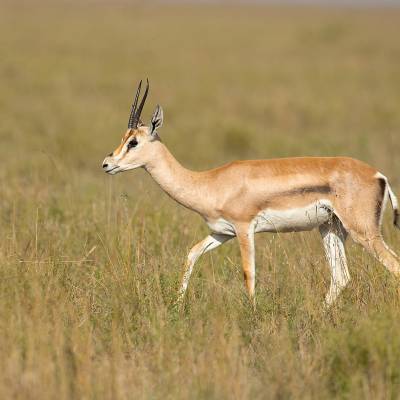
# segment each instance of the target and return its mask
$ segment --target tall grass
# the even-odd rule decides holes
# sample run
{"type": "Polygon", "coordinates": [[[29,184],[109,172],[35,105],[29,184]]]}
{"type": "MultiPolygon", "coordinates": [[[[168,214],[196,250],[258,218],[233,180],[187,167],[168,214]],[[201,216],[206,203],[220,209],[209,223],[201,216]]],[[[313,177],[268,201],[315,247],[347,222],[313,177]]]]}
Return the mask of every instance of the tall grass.
{"type": "MultiPolygon", "coordinates": [[[[165,111],[164,141],[183,164],[192,168],[205,169],[236,158],[260,158],[306,155],[352,155],[378,167],[400,193],[400,77],[399,10],[370,10],[257,7],[131,6],[124,4],[28,3],[2,3],[0,15],[0,137],[1,143],[0,200],[0,398],[18,399],[77,398],[148,399],[345,398],[382,399],[399,397],[400,337],[398,282],[375,261],[350,242],[348,248],[352,280],[335,307],[325,314],[321,306],[330,279],[318,233],[261,235],[257,239],[257,307],[254,312],[245,295],[238,250],[234,240],[198,261],[182,311],[172,308],[188,248],[208,233],[198,216],[176,206],[141,170],[109,178],[99,168],[104,156],[116,147],[124,130],[135,85],[140,78],[150,76],[151,92],[145,114],[160,101],[165,111]]],[[[400,254],[399,237],[387,219],[384,226],[386,240],[400,254]]]]}

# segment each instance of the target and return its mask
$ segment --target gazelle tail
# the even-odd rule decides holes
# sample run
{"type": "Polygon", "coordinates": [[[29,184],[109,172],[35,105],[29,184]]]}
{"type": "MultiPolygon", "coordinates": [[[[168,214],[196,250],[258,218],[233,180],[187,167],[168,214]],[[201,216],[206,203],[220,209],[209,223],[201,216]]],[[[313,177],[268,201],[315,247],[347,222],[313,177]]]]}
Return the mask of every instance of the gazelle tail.
{"type": "Polygon", "coordinates": [[[389,184],[387,184],[388,192],[391,203],[393,208],[394,216],[394,225],[398,228],[400,229],[400,222],[399,205],[398,200],[396,197],[389,184]]]}

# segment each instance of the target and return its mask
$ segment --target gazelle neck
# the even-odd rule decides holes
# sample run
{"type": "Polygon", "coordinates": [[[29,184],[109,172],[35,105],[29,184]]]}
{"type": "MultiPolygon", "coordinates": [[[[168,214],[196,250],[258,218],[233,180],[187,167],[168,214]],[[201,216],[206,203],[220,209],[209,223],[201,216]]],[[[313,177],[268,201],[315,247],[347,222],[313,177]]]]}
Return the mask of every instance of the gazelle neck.
{"type": "Polygon", "coordinates": [[[179,203],[186,207],[202,214],[205,205],[203,195],[205,189],[201,179],[201,173],[187,169],[181,165],[162,142],[157,141],[152,144],[154,147],[154,157],[145,166],[146,170],[158,184],[168,195],[179,203]]]}

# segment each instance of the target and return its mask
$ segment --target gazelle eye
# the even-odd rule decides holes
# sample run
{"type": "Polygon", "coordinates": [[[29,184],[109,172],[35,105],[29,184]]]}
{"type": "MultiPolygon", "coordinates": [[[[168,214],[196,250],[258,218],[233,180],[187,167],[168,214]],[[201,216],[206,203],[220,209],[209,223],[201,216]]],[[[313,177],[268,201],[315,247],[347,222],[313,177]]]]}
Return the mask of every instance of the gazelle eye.
{"type": "Polygon", "coordinates": [[[132,148],[137,146],[138,143],[136,139],[132,139],[128,144],[127,146],[128,150],[132,148]]]}

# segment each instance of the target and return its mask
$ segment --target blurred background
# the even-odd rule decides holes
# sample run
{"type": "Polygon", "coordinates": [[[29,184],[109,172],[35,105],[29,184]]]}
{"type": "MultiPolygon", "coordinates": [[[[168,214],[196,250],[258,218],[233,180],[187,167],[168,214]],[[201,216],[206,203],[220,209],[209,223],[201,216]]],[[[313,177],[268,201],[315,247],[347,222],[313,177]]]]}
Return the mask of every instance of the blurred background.
{"type": "MultiPolygon", "coordinates": [[[[388,177],[395,191],[400,195],[400,1],[260,1],[243,2],[184,1],[180,2],[72,1],[1,1],[0,6],[0,142],[2,167],[0,171],[0,362],[2,374],[0,389],[1,398],[255,398],[310,398],[314,397],[389,398],[398,394],[400,354],[399,330],[397,284],[376,262],[350,244],[351,272],[354,278],[338,309],[328,316],[322,313],[321,303],[328,284],[328,274],[318,234],[262,235],[257,241],[258,309],[253,313],[244,293],[237,246],[233,243],[200,261],[191,283],[185,310],[180,314],[172,309],[185,256],[190,247],[208,233],[200,218],[174,204],[142,170],[109,177],[101,171],[103,157],[117,147],[126,128],[130,106],[139,79],[150,78],[150,94],[142,117],[148,121],[157,102],[164,107],[164,124],[160,135],[173,154],[188,168],[208,169],[235,159],[301,156],[353,156],[373,165],[388,177]]],[[[389,216],[384,234],[399,253],[399,235],[391,228],[389,216]]]]}

